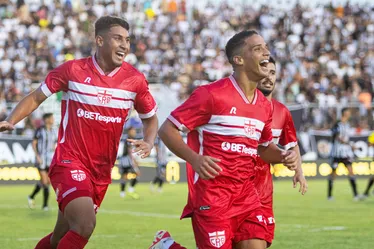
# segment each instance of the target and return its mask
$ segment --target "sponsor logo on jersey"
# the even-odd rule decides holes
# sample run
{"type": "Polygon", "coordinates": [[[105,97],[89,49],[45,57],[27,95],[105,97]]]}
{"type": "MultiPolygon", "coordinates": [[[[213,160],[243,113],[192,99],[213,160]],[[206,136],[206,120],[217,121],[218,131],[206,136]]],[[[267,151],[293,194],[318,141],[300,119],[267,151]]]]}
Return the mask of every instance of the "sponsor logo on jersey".
{"type": "Polygon", "coordinates": [[[111,101],[113,92],[105,90],[100,90],[102,91],[98,91],[98,96],[97,94],[98,100],[101,104],[107,104],[111,101]]]}
{"type": "Polygon", "coordinates": [[[225,235],[225,231],[216,231],[218,232],[209,233],[209,238],[211,245],[217,248],[219,248],[223,246],[226,240],[225,235]]]}
{"type": "Polygon", "coordinates": [[[227,151],[236,152],[251,155],[257,155],[257,151],[256,149],[245,147],[247,146],[243,144],[231,143],[227,142],[223,142],[221,145],[222,150],[227,151]]]}
{"type": "Polygon", "coordinates": [[[255,137],[256,135],[256,124],[252,122],[250,121],[252,120],[245,120],[244,126],[244,130],[247,137],[255,137]]]}
{"type": "Polygon", "coordinates": [[[72,179],[76,181],[84,181],[86,179],[86,175],[84,171],[80,170],[72,170],[71,173],[72,179]]]}
{"type": "Polygon", "coordinates": [[[104,116],[97,112],[92,112],[84,110],[80,108],[78,109],[77,110],[77,116],[80,117],[84,118],[98,121],[108,123],[121,123],[122,119],[121,117],[116,117],[104,116]]]}

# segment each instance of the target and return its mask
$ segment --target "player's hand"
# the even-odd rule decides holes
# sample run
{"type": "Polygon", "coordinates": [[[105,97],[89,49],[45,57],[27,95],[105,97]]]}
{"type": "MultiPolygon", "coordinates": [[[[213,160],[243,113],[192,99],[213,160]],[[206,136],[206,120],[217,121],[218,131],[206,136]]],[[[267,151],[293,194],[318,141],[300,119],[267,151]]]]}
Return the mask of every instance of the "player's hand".
{"type": "Polygon", "coordinates": [[[289,170],[296,170],[296,169],[298,166],[298,156],[296,152],[292,150],[290,150],[282,152],[283,159],[282,162],[289,170]]]}
{"type": "Polygon", "coordinates": [[[137,153],[137,155],[141,157],[143,159],[149,156],[153,147],[153,144],[150,144],[142,140],[127,139],[127,141],[131,143],[135,148],[133,151],[133,153],[137,153]]]}
{"type": "Polygon", "coordinates": [[[308,186],[307,182],[304,176],[302,171],[296,171],[294,176],[293,179],[293,187],[296,188],[298,182],[300,185],[299,192],[303,195],[307,192],[308,186]]]}
{"type": "Polygon", "coordinates": [[[14,125],[13,125],[10,123],[6,121],[2,121],[1,123],[0,121],[0,132],[6,131],[10,131],[14,130],[14,125]]]}
{"type": "Polygon", "coordinates": [[[206,180],[207,179],[213,179],[217,176],[218,176],[221,171],[222,173],[222,168],[215,163],[222,161],[219,159],[208,156],[206,156],[198,155],[194,161],[190,163],[197,174],[198,172],[199,177],[206,180]]]}

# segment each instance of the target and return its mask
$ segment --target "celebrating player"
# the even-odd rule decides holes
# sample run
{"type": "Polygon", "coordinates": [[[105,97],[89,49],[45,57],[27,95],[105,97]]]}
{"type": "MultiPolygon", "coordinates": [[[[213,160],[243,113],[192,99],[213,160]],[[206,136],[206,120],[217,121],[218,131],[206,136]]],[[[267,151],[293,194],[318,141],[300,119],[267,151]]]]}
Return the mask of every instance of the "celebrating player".
{"type": "Polygon", "coordinates": [[[354,201],[358,201],[360,198],[357,191],[356,179],[355,178],[352,167],[352,161],[353,155],[352,146],[350,142],[349,134],[350,126],[348,122],[351,116],[351,112],[349,108],[343,108],[341,113],[342,115],[341,120],[336,123],[332,128],[333,142],[332,150],[331,154],[332,160],[331,166],[332,168],[332,172],[328,178],[328,200],[332,200],[333,182],[336,176],[336,170],[339,163],[343,163],[348,170],[349,179],[353,193],[354,197],[354,201]]]}
{"type": "Polygon", "coordinates": [[[52,113],[45,113],[43,116],[44,125],[38,128],[35,132],[34,138],[32,144],[32,146],[36,156],[35,165],[38,169],[40,177],[40,181],[36,184],[34,189],[32,193],[28,198],[28,203],[30,208],[33,209],[35,205],[34,199],[36,194],[43,188],[43,203],[42,208],[44,211],[48,211],[49,186],[50,182],[48,177],[48,173],[49,169],[54,153],[56,145],[57,139],[57,132],[53,126],[54,122],[54,118],[52,113]]]}
{"type": "MultiPolygon", "coordinates": [[[[274,59],[271,56],[267,65],[269,72],[269,76],[265,78],[258,83],[257,87],[271,103],[272,107],[272,128],[273,142],[282,146],[286,150],[293,149],[298,156],[298,162],[293,181],[294,186],[295,188],[298,181],[300,184],[299,192],[303,194],[307,191],[307,184],[301,166],[301,158],[299,149],[297,142],[296,132],[290,111],[283,104],[272,98],[273,92],[275,88],[276,78],[276,67],[274,59]]],[[[256,167],[256,173],[255,184],[259,194],[268,230],[268,236],[266,240],[269,246],[274,238],[275,221],[273,211],[273,185],[272,176],[270,170],[270,164],[265,163],[259,156],[256,167]]]]}
{"type": "MultiPolygon", "coordinates": [[[[267,229],[258,195],[254,185],[256,159],[258,154],[269,163],[283,162],[288,167],[296,167],[298,163],[298,155],[292,150],[284,152],[272,143],[271,123],[272,119],[272,109],[271,104],[257,88],[257,82],[268,75],[269,50],[262,37],[254,31],[243,31],[233,36],[226,45],[226,54],[234,70],[233,75],[196,89],[187,101],[175,110],[171,114],[159,130],[159,135],[169,149],[178,156],[187,161],[187,169],[189,192],[188,201],[181,218],[191,217],[197,247],[201,249],[215,248],[230,249],[234,247],[238,249],[261,249],[266,248],[267,229]],[[184,143],[179,131],[188,131],[188,145],[184,143]]],[[[156,249],[158,245],[168,243],[170,249],[184,248],[172,241],[167,233],[159,233],[151,247],[156,249]]]]}
{"type": "Polygon", "coordinates": [[[129,26],[127,22],[117,17],[105,16],[98,19],[95,24],[96,54],[91,57],[66,62],[49,73],[41,86],[23,99],[4,122],[0,122],[0,131],[12,130],[15,124],[24,118],[37,108],[45,99],[54,93],[63,91],[62,118],[56,151],[49,172],[51,183],[56,192],[59,209],[57,221],[54,231],[43,239],[37,244],[36,249],[56,248],[61,249],[80,249],[85,247],[95,227],[96,221],[95,214],[103,199],[111,179],[111,169],[115,162],[123,126],[133,105],[138,112],[144,126],[144,141],[129,140],[135,147],[134,151],[144,158],[148,156],[153,146],[157,131],[156,104],[148,89],[147,81],[143,75],[130,65],[124,62],[124,58],[129,52],[130,47],[129,26]]]}
{"type": "MultiPolygon", "coordinates": [[[[124,145],[123,152],[119,160],[119,168],[121,176],[120,188],[121,192],[120,193],[120,197],[124,198],[126,195],[125,189],[127,180],[128,180],[129,174],[135,175],[135,177],[130,180],[130,185],[127,192],[131,198],[135,199],[139,199],[139,195],[135,191],[135,186],[138,181],[137,177],[140,173],[140,171],[136,161],[134,159],[132,153],[132,145],[130,141],[125,141],[124,145]]],[[[128,127],[127,132],[127,139],[134,139],[136,136],[136,129],[133,127],[128,127]]]]}

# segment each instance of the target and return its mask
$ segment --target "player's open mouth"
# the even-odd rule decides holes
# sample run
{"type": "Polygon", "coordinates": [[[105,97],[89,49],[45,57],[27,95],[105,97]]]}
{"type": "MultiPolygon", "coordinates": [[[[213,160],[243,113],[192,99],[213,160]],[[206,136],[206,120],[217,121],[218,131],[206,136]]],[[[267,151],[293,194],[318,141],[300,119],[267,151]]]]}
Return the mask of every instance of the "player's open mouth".
{"type": "Polygon", "coordinates": [[[261,85],[265,88],[272,88],[274,84],[272,84],[274,83],[269,80],[267,80],[261,83],[261,85]]]}
{"type": "Polygon", "coordinates": [[[261,60],[259,64],[262,68],[266,68],[267,70],[267,66],[269,62],[269,60],[262,60],[262,62],[261,60]]]}
{"type": "Polygon", "coordinates": [[[123,52],[116,52],[116,55],[120,58],[118,59],[124,60],[125,56],[125,53],[123,52]]]}

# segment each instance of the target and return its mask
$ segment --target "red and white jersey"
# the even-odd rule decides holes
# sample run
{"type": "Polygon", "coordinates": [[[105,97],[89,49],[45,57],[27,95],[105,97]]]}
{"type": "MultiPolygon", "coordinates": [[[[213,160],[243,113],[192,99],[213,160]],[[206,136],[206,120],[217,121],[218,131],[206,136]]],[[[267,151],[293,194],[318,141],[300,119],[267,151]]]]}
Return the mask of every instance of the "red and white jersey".
{"type": "Polygon", "coordinates": [[[231,217],[257,208],[260,204],[253,185],[254,168],[257,156],[258,145],[267,146],[272,141],[271,126],[271,104],[259,90],[255,90],[253,101],[249,102],[233,77],[230,76],[195,90],[188,100],[171,113],[169,120],[175,124],[181,131],[188,131],[188,145],[199,154],[211,156],[222,160],[218,164],[223,170],[218,177],[212,180],[201,180],[189,164],[187,164],[189,191],[189,198],[188,203],[182,216],[187,216],[193,212],[202,212],[202,215],[231,217]]]}
{"type": "Polygon", "coordinates": [[[273,142],[278,145],[279,144],[286,150],[287,150],[297,145],[297,137],[292,116],[290,112],[287,107],[278,101],[272,98],[271,103],[273,108],[272,119],[272,126],[273,142]]]}
{"type": "MultiPolygon", "coordinates": [[[[272,106],[272,128],[273,142],[278,145],[280,145],[286,150],[287,150],[297,145],[297,139],[296,132],[290,111],[288,110],[286,106],[274,99],[270,102],[272,106]]],[[[270,172],[270,165],[258,157],[256,166],[255,168],[257,173],[255,181],[255,185],[258,191],[262,205],[268,208],[272,208],[272,203],[273,187],[272,178],[270,172]]]]}
{"type": "Polygon", "coordinates": [[[76,169],[76,165],[81,165],[82,169],[91,175],[91,179],[97,184],[107,184],[111,182],[111,170],[115,162],[119,143],[124,124],[128,117],[133,106],[138,111],[140,118],[148,118],[154,115],[157,109],[156,104],[148,89],[148,84],[144,76],[128,63],[124,63],[106,76],[93,57],[84,58],[84,59],[68,61],[55,69],[48,74],[41,88],[43,92],[47,97],[56,92],[63,91],[63,98],[61,106],[62,114],[58,143],[51,166],[57,165],[76,169]]]}

